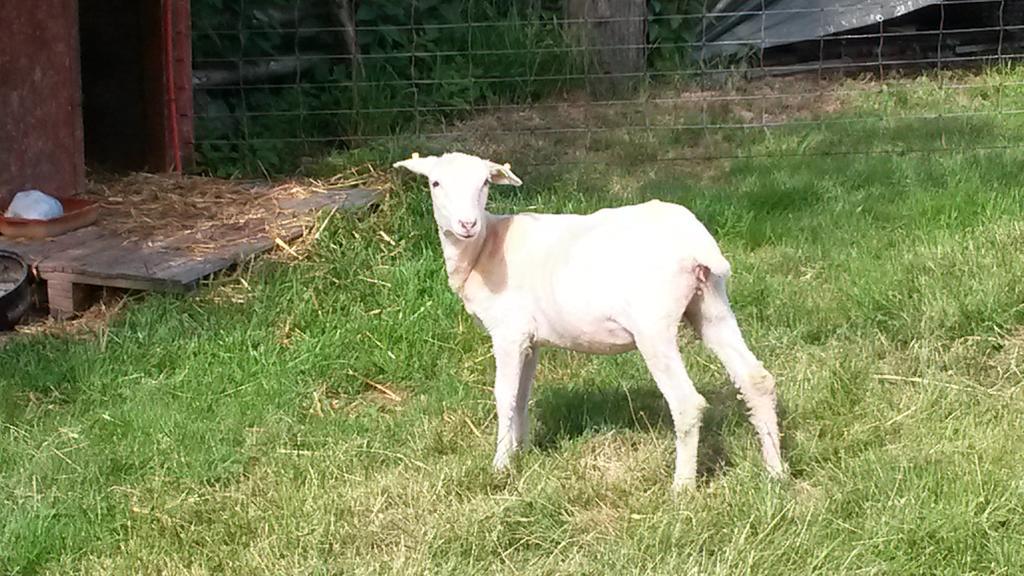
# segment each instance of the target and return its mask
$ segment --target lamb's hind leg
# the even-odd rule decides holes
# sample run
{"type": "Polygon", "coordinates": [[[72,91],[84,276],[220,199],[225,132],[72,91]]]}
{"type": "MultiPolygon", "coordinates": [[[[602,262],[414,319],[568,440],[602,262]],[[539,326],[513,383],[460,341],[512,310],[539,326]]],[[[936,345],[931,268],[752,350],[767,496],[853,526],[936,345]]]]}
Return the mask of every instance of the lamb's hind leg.
{"type": "Polygon", "coordinates": [[[692,488],[696,483],[697,452],[702,415],[707,403],[695,388],[687,373],[678,346],[676,325],[670,328],[634,334],[637,346],[658,386],[669,406],[675,430],[676,442],[676,456],[673,489],[692,488]]]}
{"type": "Polygon", "coordinates": [[[539,357],[539,347],[533,346],[526,350],[526,356],[523,362],[517,394],[512,425],[514,446],[516,450],[527,447],[529,427],[528,411],[532,385],[535,378],[539,357]]]}
{"type": "Polygon", "coordinates": [[[776,477],[784,476],[786,472],[781,456],[780,441],[776,410],[776,390],[773,376],[766,370],[749,349],[742,335],[735,317],[729,305],[723,277],[710,276],[700,292],[691,300],[686,312],[686,317],[705,343],[721,361],[741,394],[749,410],[749,418],[756,431],[760,441],[764,463],[769,472],[776,477]]]}

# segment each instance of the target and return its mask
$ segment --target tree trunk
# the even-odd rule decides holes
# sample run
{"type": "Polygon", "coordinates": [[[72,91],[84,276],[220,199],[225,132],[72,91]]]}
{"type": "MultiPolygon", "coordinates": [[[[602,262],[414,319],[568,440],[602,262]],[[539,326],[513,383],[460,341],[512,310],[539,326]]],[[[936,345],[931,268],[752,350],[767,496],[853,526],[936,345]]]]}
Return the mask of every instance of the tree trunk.
{"type": "Polygon", "coordinates": [[[351,65],[353,72],[353,77],[358,76],[357,72],[359,65],[360,54],[356,28],[356,13],[358,9],[358,0],[333,0],[333,13],[336,23],[341,29],[341,33],[345,49],[351,59],[351,65]]]}
{"type": "Polygon", "coordinates": [[[647,11],[646,0],[568,0],[566,4],[566,16],[569,21],[570,35],[574,42],[584,49],[588,90],[593,97],[601,99],[614,99],[626,96],[644,80],[646,64],[646,23],[647,11]]]}

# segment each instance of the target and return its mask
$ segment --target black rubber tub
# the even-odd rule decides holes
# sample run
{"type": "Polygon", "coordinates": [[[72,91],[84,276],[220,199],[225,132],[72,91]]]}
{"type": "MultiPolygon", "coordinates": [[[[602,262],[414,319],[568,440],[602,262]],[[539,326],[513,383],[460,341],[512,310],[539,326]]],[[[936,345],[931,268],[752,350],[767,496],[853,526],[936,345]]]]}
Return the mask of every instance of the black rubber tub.
{"type": "Polygon", "coordinates": [[[0,249],[0,331],[11,330],[21,319],[27,311],[30,305],[29,269],[25,262],[15,253],[0,249]]]}

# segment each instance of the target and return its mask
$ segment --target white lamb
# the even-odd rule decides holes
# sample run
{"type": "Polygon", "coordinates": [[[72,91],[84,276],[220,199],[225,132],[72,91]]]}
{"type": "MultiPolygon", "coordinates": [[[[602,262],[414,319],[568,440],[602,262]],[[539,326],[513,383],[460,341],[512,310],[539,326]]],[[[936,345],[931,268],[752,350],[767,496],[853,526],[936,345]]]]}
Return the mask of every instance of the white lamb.
{"type": "Polygon", "coordinates": [[[428,178],[450,286],[461,297],[468,312],[478,319],[491,336],[496,367],[494,390],[498,418],[497,445],[493,463],[496,470],[508,468],[512,454],[526,442],[528,401],[538,361],[538,347],[553,346],[587,353],[612,354],[638,349],[670,408],[676,435],[675,489],[695,485],[699,430],[706,403],[687,374],[678,346],[677,331],[684,316],[723,364],[745,401],[761,444],[764,464],[774,477],[786,474],[780,455],[774,379],[747,347],[727,300],[725,281],[731,269],[710,233],[686,207],[654,200],[638,205],[596,211],[590,215],[542,214],[492,215],[485,210],[490,184],[522,184],[509,167],[459,152],[437,156],[416,156],[393,164],[428,178]]]}

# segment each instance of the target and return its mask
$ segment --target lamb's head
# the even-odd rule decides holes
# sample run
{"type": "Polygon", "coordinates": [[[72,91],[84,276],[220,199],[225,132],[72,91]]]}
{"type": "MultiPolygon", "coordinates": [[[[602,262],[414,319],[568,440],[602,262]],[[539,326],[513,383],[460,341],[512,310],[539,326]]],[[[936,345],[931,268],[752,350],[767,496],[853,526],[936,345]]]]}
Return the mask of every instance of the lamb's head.
{"type": "Polygon", "coordinates": [[[410,159],[397,162],[392,166],[402,167],[428,178],[432,199],[434,216],[441,233],[453,240],[469,240],[482,233],[486,222],[485,211],[490,184],[521,185],[521,181],[511,170],[508,164],[502,165],[470,155],[459,153],[447,153],[441,156],[420,156],[414,153],[410,159]]]}

